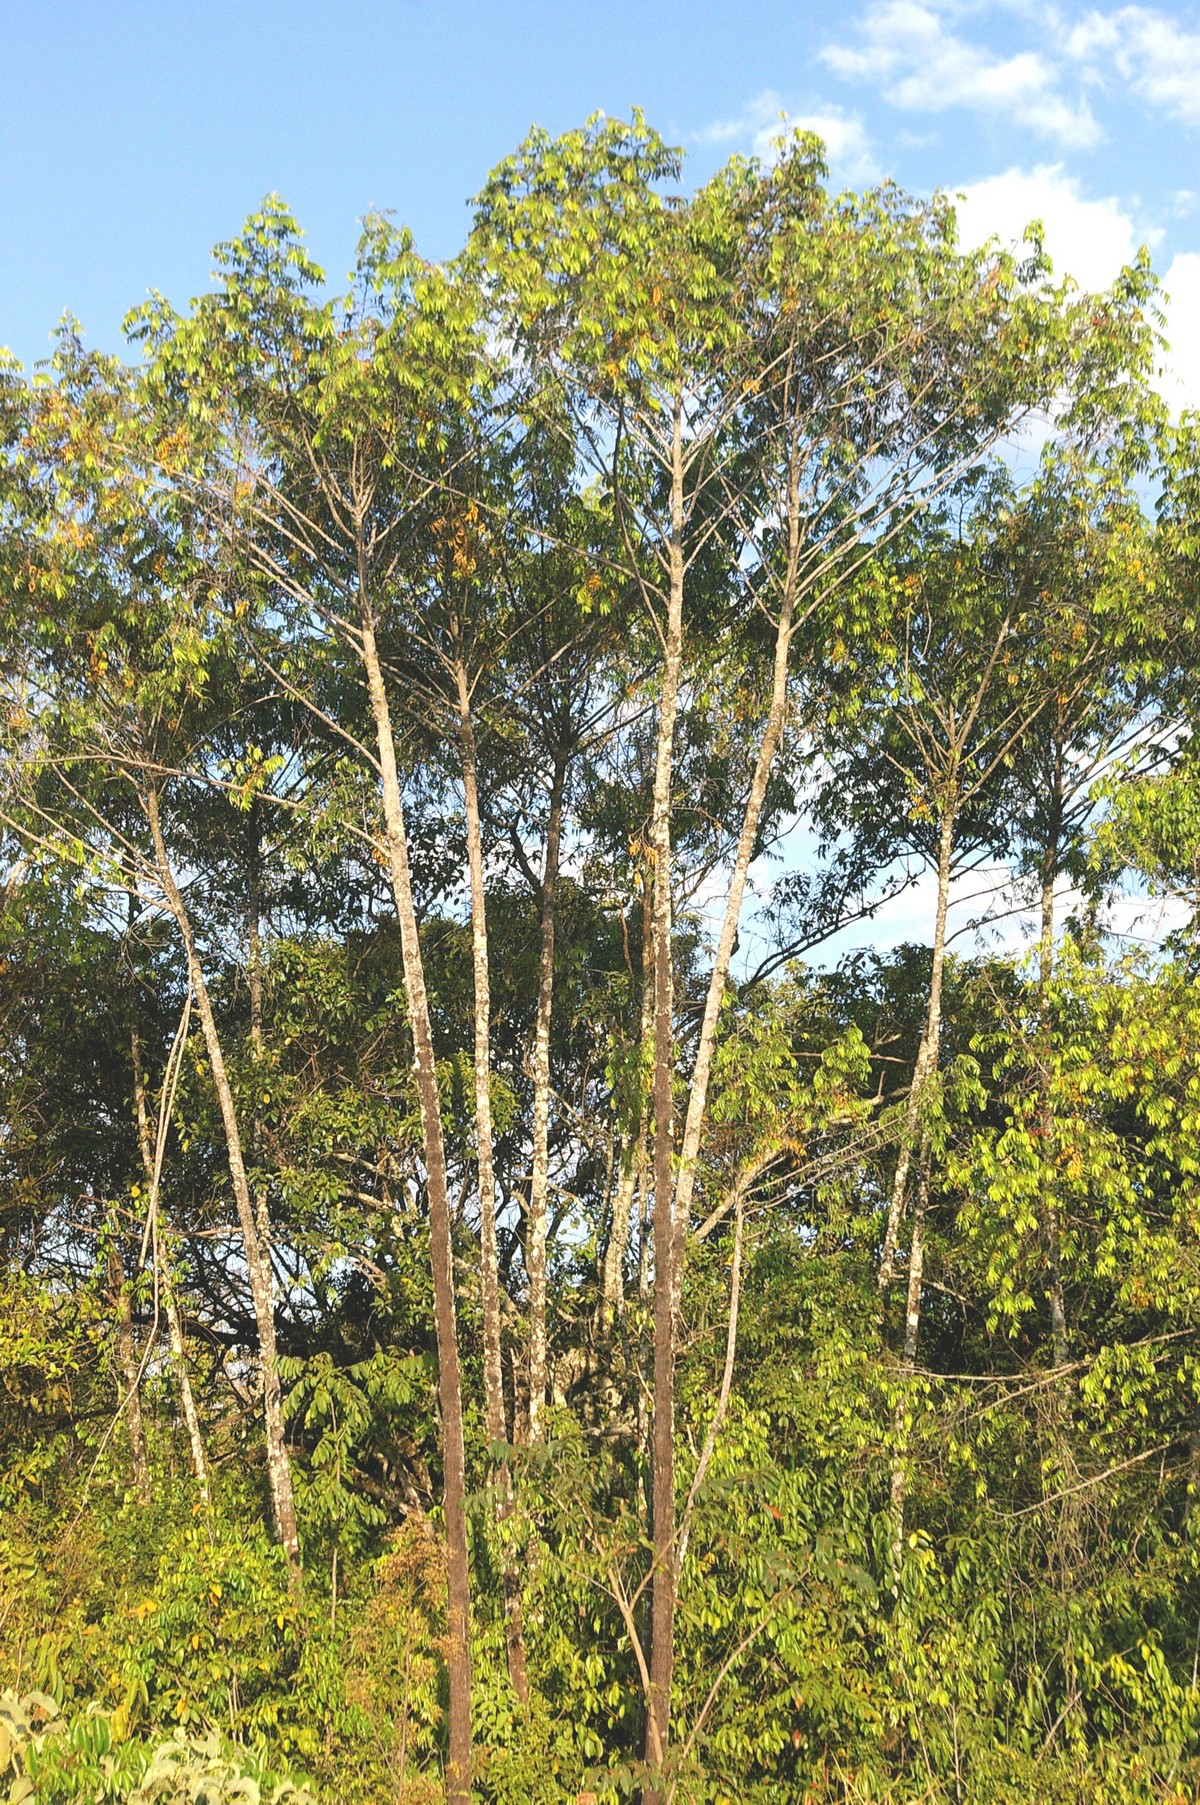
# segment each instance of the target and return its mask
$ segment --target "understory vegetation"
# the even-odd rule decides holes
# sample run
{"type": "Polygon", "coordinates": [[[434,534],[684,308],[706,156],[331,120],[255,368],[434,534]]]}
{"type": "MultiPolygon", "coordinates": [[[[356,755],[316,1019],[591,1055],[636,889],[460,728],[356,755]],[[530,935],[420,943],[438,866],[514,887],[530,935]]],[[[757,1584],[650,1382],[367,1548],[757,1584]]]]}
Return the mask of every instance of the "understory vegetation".
{"type": "Polygon", "coordinates": [[[1157,282],[1144,258],[1101,295],[1055,277],[1038,242],[964,250],[946,199],[827,191],[820,143],[802,134],[682,195],[677,157],[639,117],[530,139],[487,180],[460,256],[429,264],[387,217],[368,218],[347,292],[335,297],[275,198],[217,251],[212,289],[180,314],[158,297],[129,317],[127,362],[89,350],[70,319],[46,370],[0,369],[0,1802],[82,1801],[736,1805],[1182,1805],[1200,1792],[1200,804],[1195,738],[1200,445],[1157,395],[1157,282]]]}

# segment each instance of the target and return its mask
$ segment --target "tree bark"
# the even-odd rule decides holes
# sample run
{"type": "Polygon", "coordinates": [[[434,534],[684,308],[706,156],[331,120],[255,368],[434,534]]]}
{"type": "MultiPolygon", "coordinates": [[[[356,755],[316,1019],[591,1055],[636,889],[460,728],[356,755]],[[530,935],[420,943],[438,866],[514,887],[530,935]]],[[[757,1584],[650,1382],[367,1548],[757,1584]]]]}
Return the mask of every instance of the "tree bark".
{"type": "Polygon", "coordinates": [[[725,1352],[715,1411],[709,1425],[681,1516],[679,1539],[678,1566],[681,1573],[685,1561],[695,1503],[716,1449],[716,1444],[727,1414],[733,1378],[740,1308],[742,1255],[745,1209],[745,1188],[739,1188],[734,1203],[735,1218],[731,1262],[730,1293],[725,1352]]]}
{"type": "MultiPolygon", "coordinates": [[[[674,1129],[672,1096],[674,1060],[670,874],[670,788],[683,638],[683,477],[679,405],[673,423],[669,605],[653,799],[651,842],[654,858],[652,935],[654,984],[654,1413],[652,1431],[652,1547],[654,1564],[645,1758],[652,1772],[663,1764],[668,1749],[673,1675],[673,1629],[679,1574],[674,1487],[674,1368],[678,1310],[695,1176],[706,1112],[717,1026],[768,781],[786,717],[787,681],[794,613],[799,523],[794,462],[788,476],[789,549],[773,663],[771,700],[748,795],[693,1068],[677,1175],[673,1178],[674,1129]]],[[[654,1784],[647,1792],[648,1805],[657,1805],[654,1784]]]]}
{"type": "MultiPolygon", "coordinates": [[[[261,1064],[264,1053],[263,973],[261,935],[262,911],[262,845],[257,803],[252,800],[246,822],[247,860],[247,898],[246,921],[247,949],[247,982],[249,995],[251,1047],[256,1064],[261,1064]]],[[[268,1193],[265,1186],[260,1186],[255,1198],[256,1221],[264,1259],[270,1261],[270,1222],[268,1193]]],[[[251,1158],[256,1167],[262,1163],[262,1148],[261,1086],[256,1076],[251,1132],[251,1158]]]]}
{"type": "Polygon", "coordinates": [[[786,720],[788,674],[794,614],[798,534],[797,505],[792,505],[788,567],[775,643],[770,704],[745,807],[716,954],[710,976],[692,1076],[681,1146],[676,1191],[676,1245],[674,1262],[676,1285],[681,1281],[698,1157],[705,1121],[717,1027],[739,925],[746,884],[771,770],[786,720]]]}
{"type": "Polygon", "coordinates": [[[894,1448],[890,1493],[892,1521],[891,1544],[893,1589],[898,1595],[903,1556],[907,1483],[907,1413],[919,1342],[925,1242],[924,1235],[929,1193],[929,1134],[925,1132],[918,1159],[918,1188],[912,1218],[904,1337],[900,1372],[901,1392],[894,1414],[894,1448]]]}
{"type": "Polygon", "coordinates": [[[291,1477],[285,1441],[270,1270],[260,1239],[245,1167],[241,1133],[216,1021],[196,946],[191,921],[171,867],[161,824],[157,787],[151,781],[146,790],[146,806],[160,885],[183,944],[224,1127],[229,1172],[243,1241],[258,1337],[262,1376],[267,1467],[277,1536],[285,1552],[290,1586],[298,1590],[301,1579],[300,1548],[291,1477]]]}
{"type": "Polygon", "coordinates": [[[543,1414],[547,1391],[547,1228],[549,1173],[550,1053],[554,982],[555,911],[567,758],[560,750],[554,757],[544,856],[540,914],[539,982],[532,1066],[533,1090],[532,1163],[527,1224],[526,1256],[529,1282],[529,1443],[535,1447],[543,1440],[543,1414]]]}
{"type": "Polygon", "coordinates": [[[601,1341],[606,1341],[623,1307],[624,1297],[623,1276],[631,1229],[633,1204],[641,1174],[645,1155],[644,1137],[639,1127],[625,1152],[614,1191],[609,1234],[601,1265],[598,1328],[601,1341]]]}
{"type": "MultiPolygon", "coordinates": [[[[644,1091],[639,1084],[638,1110],[618,1177],[608,1239],[601,1264],[598,1321],[599,1340],[606,1341],[624,1304],[624,1269],[630,1238],[633,1208],[642,1183],[648,1147],[644,1091]]],[[[643,907],[641,994],[639,1016],[639,1062],[653,1029],[653,955],[650,906],[647,899],[643,907]]],[[[639,1291],[644,1288],[645,1276],[642,1272],[644,1235],[639,1242],[639,1291]]]]}
{"type": "Polygon", "coordinates": [[[927,1083],[937,1069],[940,1050],[941,1006],[948,900],[953,858],[953,841],[958,810],[948,804],[939,828],[937,871],[937,894],[930,980],[925,1023],[913,1073],[889,1204],[889,1212],[878,1276],[879,1292],[886,1292],[894,1275],[896,1249],[912,1155],[918,1136],[921,1110],[927,1083]]]}
{"type": "MultiPolygon", "coordinates": [[[[490,960],[474,722],[467,673],[460,663],[455,670],[459,719],[459,744],[463,781],[470,886],[474,991],[474,1071],[481,1258],[481,1294],[484,1342],[483,1366],[485,1425],[490,1444],[507,1442],[502,1365],[499,1267],[497,1246],[493,1124],[490,1089],[490,960]]],[[[510,1467],[502,1461],[493,1471],[500,1534],[508,1669],[515,1696],[524,1704],[529,1697],[520,1579],[508,1549],[503,1546],[505,1526],[512,1516],[513,1492],[510,1467]]]]}
{"type": "Polygon", "coordinates": [[[896,1248],[914,1145],[920,1140],[918,1160],[918,1192],[912,1216],[905,1323],[900,1370],[900,1393],[893,1416],[894,1444],[890,1492],[891,1522],[892,1589],[898,1598],[903,1552],[907,1476],[906,1419],[919,1336],[924,1262],[924,1236],[929,1190],[929,1130],[921,1131],[921,1117],[928,1080],[937,1071],[940,1049],[941,1007],[948,901],[957,810],[948,800],[938,829],[937,890],[930,981],[925,1022],[906,1108],[878,1280],[881,1295],[887,1289],[894,1274],[896,1248]]]}
{"type": "Polygon", "coordinates": [[[134,1496],[139,1506],[145,1509],[151,1502],[150,1465],[141,1405],[141,1367],[136,1348],[130,1296],[124,1263],[118,1243],[115,1208],[111,1214],[107,1259],[109,1284],[115,1314],[118,1358],[123,1384],[123,1404],[129,1438],[134,1496]]]}
{"type": "Polygon", "coordinates": [[[447,1797],[450,1805],[468,1805],[471,1789],[471,1714],[470,1591],[462,1398],[455,1305],[450,1207],[433,1038],[412,886],[393,731],[364,575],[360,568],[361,623],[359,645],[375,725],[388,863],[400,932],[404,982],[414,1049],[414,1073],[421,1119],[429,1206],[430,1250],[442,1428],[447,1556],[447,1659],[449,1687],[447,1797]]]}
{"type": "MultiPolygon", "coordinates": [[[[674,1042],[671,867],[671,798],[674,748],[683,647],[684,552],[683,548],[684,482],[681,397],[676,397],[673,414],[670,486],[669,587],[652,802],[650,842],[654,862],[651,931],[654,977],[653,1146],[654,1210],[654,1392],[652,1434],[652,1555],[650,1679],[646,1711],[645,1759],[653,1777],[660,1771],[668,1748],[673,1677],[673,1643],[676,1596],[675,1537],[674,1384],[676,1313],[674,1194],[674,1042]]],[[[658,1791],[653,1778],[646,1793],[647,1805],[657,1805],[658,1791]]]]}
{"type": "MultiPolygon", "coordinates": [[[[179,1389],[181,1406],[188,1438],[192,1471],[205,1509],[212,1505],[203,1437],[187,1364],[183,1327],[170,1268],[169,1237],[163,1234],[168,1246],[159,1279],[166,1314],[173,1369],[179,1389]]],[[[140,1037],[136,1023],[131,1030],[131,1054],[139,1147],[147,1185],[152,1189],[155,1184],[155,1157],[141,1063],[140,1037]]],[[[159,1209],[160,1223],[164,1220],[160,1203],[159,1209]]]]}
{"type": "MultiPolygon", "coordinates": [[[[1071,1385],[1066,1369],[1069,1363],[1068,1333],[1062,1277],[1060,1220],[1054,1189],[1054,1112],[1051,1087],[1052,1032],[1050,995],[1054,960],[1055,895],[1063,817],[1063,747],[1056,741],[1045,846],[1042,855],[1037,1006],[1038,1127],[1044,1175],[1043,1224],[1048,1268],[1047,1285],[1053,1366],[1056,1376],[1051,1397],[1052,1419],[1051,1432],[1057,1455],[1058,1487],[1067,1494],[1078,1470],[1072,1455],[1070,1436],[1071,1385]]],[[[1069,1601],[1082,1555],[1077,1499],[1067,1495],[1060,1501],[1056,1544],[1060,1597],[1069,1601]]],[[[1064,1654],[1067,1717],[1074,1718],[1080,1700],[1072,1629],[1068,1629],[1064,1654]]]]}
{"type": "MultiPolygon", "coordinates": [[[[1039,1080],[1041,1090],[1040,1119],[1042,1154],[1049,1174],[1053,1139],[1053,1108],[1050,1093],[1050,989],[1053,978],[1055,899],[1062,817],[1062,754],[1060,744],[1056,749],[1047,838],[1042,862],[1038,994],[1039,1080]]],[[[1052,1180],[1047,1178],[1045,1197],[1045,1229],[1049,1270],[1048,1297],[1055,1368],[1065,1367],[1069,1360],[1068,1336],[1062,1278],[1061,1229],[1052,1180]]]]}

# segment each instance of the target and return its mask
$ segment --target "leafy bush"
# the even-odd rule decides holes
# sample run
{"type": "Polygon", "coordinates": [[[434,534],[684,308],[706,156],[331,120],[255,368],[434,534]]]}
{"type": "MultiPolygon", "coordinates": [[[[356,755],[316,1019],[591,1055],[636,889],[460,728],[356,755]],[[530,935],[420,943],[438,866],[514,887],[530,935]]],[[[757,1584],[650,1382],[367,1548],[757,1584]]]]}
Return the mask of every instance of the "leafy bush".
{"type": "Polygon", "coordinates": [[[122,1711],[108,1712],[93,1702],[68,1718],[49,1695],[38,1691],[22,1697],[8,1689],[0,1694],[0,1784],[6,1787],[0,1805],[99,1805],[99,1801],[115,1801],[122,1805],[300,1805],[315,1805],[315,1795],[302,1785],[272,1776],[247,1750],[230,1748],[213,1732],[201,1737],[176,1736],[156,1746],[129,1739],[122,1711]]]}

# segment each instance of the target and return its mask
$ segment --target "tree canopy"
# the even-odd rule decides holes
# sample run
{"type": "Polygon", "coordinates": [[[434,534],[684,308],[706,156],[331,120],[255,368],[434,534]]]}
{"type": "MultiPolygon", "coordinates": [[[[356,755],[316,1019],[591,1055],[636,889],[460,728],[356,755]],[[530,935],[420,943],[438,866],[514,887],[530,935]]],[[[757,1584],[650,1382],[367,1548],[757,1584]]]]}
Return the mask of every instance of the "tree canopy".
{"type": "Polygon", "coordinates": [[[335,294],[276,196],[215,252],[213,287],[180,313],[159,296],[129,316],[127,360],[93,353],[70,319],[45,370],[0,369],[0,1299],[0,1788],[9,1800],[244,1798],[491,1801],[1185,1801],[1200,1787],[1200,1203],[1196,753],[1198,422],[1172,418],[1155,390],[1156,280],[1144,256],[1101,295],[1056,277],[1038,246],[964,248],[948,198],[830,190],[819,141],[802,133],[683,192],[681,158],[638,116],[530,138],[486,180],[461,254],[432,264],[387,216],[368,216],[345,292],[335,294]],[[910,939],[878,931],[901,908],[910,939]]]}

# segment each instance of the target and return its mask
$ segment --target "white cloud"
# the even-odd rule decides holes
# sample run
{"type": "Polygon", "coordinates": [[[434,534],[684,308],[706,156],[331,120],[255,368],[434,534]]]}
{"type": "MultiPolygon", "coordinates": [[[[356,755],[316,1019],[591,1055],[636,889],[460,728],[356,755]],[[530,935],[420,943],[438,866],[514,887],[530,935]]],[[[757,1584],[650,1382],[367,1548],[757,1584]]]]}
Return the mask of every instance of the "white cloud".
{"type": "MultiPolygon", "coordinates": [[[[815,133],[824,141],[831,174],[836,181],[852,184],[868,183],[877,179],[879,172],[861,116],[835,107],[828,107],[817,111],[788,116],[787,127],[815,133]]],[[[760,135],[755,147],[758,154],[763,154],[760,135]]]]}
{"type": "Polygon", "coordinates": [[[862,117],[833,104],[802,112],[790,112],[774,90],[766,90],[747,105],[740,115],[713,123],[693,135],[697,143],[717,145],[743,145],[767,163],[775,159],[781,139],[794,130],[811,131],[823,139],[833,180],[854,185],[877,180],[879,173],[862,117]]]}
{"type": "Polygon", "coordinates": [[[769,128],[771,121],[778,120],[783,110],[780,98],[774,90],[766,90],[745,106],[740,114],[723,120],[715,121],[692,134],[693,141],[700,144],[727,145],[745,144],[757,134],[769,128]]]}
{"type": "Polygon", "coordinates": [[[858,46],[829,45],[820,54],[823,61],[843,78],[876,84],[891,105],[910,111],[936,112],[964,108],[1003,117],[1065,147],[1078,148],[1096,143],[1102,135],[1086,99],[1070,100],[1060,89],[1060,65],[1038,50],[1023,50],[1006,57],[949,30],[941,14],[923,0],[873,0],[860,26],[858,46]]]}
{"type": "Polygon", "coordinates": [[[872,84],[893,107],[931,114],[958,107],[1001,118],[1068,149],[1089,148],[1103,137],[1086,94],[1123,86],[1158,111],[1193,125],[1200,124],[1200,35],[1168,12],[1141,4],[1090,10],[1072,19],[1052,0],[983,0],[946,4],[944,0],[870,0],[850,40],[827,45],[819,54],[826,65],[847,80],[872,84]],[[1029,40],[1004,54],[983,42],[978,21],[999,11],[1021,21],[1029,40]],[[976,20],[973,30],[950,22],[976,20]]]}
{"type": "Polygon", "coordinates": [[[1108,13],[1090,12],[1065,36],[1065,54],[1084,66],[1094,79],[1101,79],[1107,64],[1141,97],[1189,123],[1200,124],[1200,33],[1186,31],[1175,20],[1157,10],[1133,4],[1108,13]]]}
{"type": "MultiPolygon", "coordinates": [[[[1058,274],[1070,273],[1083,289],[1104,289],[1135,255],[1140,243],[1158,235],[1138,230],[1134,220],[1116,199],[1084,199],[1078,181],[1057,164],[1024,171],[1016,168],[968,186],[956,206],[963,245],[975,246],[994,236],[1007,245],[1018,246],[1026,224],[1037,218],[1044,223],[1046,248],[1058,274]]],[[[1200,408],[1200,252],[1178,253],[1163,278],[1167,337],[1170,349],[1163,359],[1158,385],[1172,409],[1200,408]]]]}
{"type": "Polygon", "coordinates": [[[1014,168],[966,187],[957,206],[961,239],[966,246],[977,246],[993,235],[1007,245],[1018,245],[1027,224],[1040,218],[1045,230],[1045,244],[1057,274],[1070,273],[1084,290],[1107,287],[1122,267],[1134,258],[1140,242],[1132,219],[1115,199],[1090,200],[1082,197],[1078,181],[1066,173],[1061,163],[1026,171],[1014,168]]]}
{"type": "Polygon", "coordinates": [[[1163,286],[1168,299],[1164,309],[1166,316],[1165,334],[1170,346],[1162,381],[1163,394],[1174,409],[1187,408],[1200,410],[1200,253],[1189,252],[1176,255],[1163,280],[1163,286]]]}

